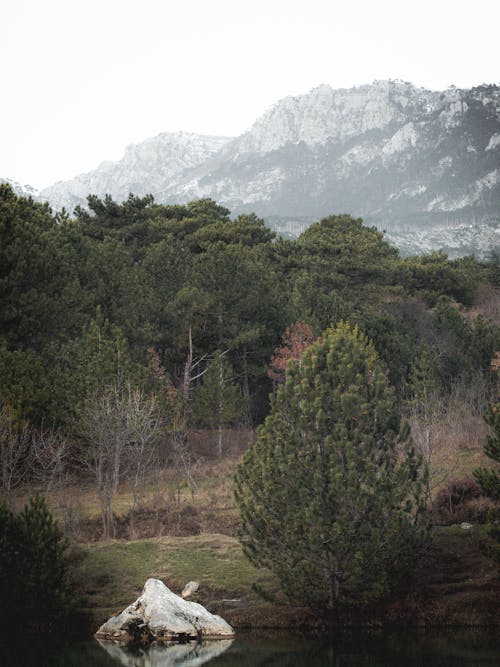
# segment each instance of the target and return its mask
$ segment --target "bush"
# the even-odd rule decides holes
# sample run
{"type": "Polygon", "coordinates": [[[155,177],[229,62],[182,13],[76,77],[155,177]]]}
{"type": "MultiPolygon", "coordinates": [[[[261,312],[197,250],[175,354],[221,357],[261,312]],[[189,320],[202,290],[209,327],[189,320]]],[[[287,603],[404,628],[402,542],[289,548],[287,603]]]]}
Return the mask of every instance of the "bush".
{"type": "Polygon", "coordinates": [[[0,627],[10,632],[51,629],[69,613],[73,603],[67,577],[67,569],[68,561],[66,555],[67,541],[48,510],[44,499],[38,495],[31,499],[20,514],[16,515],[4,504],[0,505],[0,598],[9,603],[0,605],[0,627]]]}
{"type": "Polygon", "coordinates": [[[481,495],[481,489],[474,479],[470,478],[455,479],[451,480],[443,487],[438,492],[434,503],[433,510],[434,519],[435,523],[447,525],[464,521],[484,522],[487,518],[489,503],[482,504],[479,499],[481,495]]]}

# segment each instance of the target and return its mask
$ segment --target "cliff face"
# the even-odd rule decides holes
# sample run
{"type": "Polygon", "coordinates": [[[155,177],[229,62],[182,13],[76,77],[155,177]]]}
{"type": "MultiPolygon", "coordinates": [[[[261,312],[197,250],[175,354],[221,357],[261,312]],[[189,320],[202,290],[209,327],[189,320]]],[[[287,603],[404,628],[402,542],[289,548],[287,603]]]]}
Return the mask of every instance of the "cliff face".
{"type": "Polygon", "coordinates": [[[41,191],[39,196],[48,200],[55,209],[65,208],[70,212],[78,204],[85,206],[88,193],[104,196],[109,193],[117,202],[126,199],[130,193],[137,195],[154,194],[157,201],[162,201],[163,192],[170,184],[172,180],[187,170],[205,162],[211,157],[219,152],[229,139],[224,137],[203,136],[190,133],[179,132],[175,133],[163,133],[138,144],[128,146],[122,159],[115,162],[103,162],[96,170],[79,176],[69,181],[60,182],[41,191]]]}
{"type": "Polygon", "coordinates": [[[209,196],[236,213],[253,211],[267,219],[275,227],[294,236],[310,222],[328,214],[347,212],[388,231],[388,236],[411,252],[444,247],[452,252],[480,251],[498,243],[500,204],[500,87],[487,85],[467,90],[451,88],[442,92],[428,91],[400,81],[382,81],[350,89],[334,90],[325,84],[302,96],[285,98],[266,111],[245,134],[233,139],[185,134],[164,134],[127,149],[122,161],[102,164],[96,171],[53,186],[40,193],[57,209],[63,205],[70,210],[77,203],[84,204],[87,193],[108,194],[119,200],[133,194],[153,193],[158,202],[182,202],[209,196]]]}

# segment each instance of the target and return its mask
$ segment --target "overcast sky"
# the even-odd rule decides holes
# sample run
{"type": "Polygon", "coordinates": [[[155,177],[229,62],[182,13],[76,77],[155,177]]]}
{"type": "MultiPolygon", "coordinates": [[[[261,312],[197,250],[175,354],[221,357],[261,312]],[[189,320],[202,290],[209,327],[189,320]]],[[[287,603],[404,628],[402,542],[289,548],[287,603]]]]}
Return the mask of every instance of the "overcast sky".
{"type": "Polygon", "coordinates": [[[0,91],[0,175],[40,188],[95,168],[102,160],[121,158],[125,146],[168,130],[234,136],[244,132],[264,110],[284,96],[301,94],[324,82],[336,87],[351,87],[378,79],[397,78],[436,90],[500,82],[500,2],[496,0],[393,0],[0,0],[0,49],[2,68],[0,91]]]}

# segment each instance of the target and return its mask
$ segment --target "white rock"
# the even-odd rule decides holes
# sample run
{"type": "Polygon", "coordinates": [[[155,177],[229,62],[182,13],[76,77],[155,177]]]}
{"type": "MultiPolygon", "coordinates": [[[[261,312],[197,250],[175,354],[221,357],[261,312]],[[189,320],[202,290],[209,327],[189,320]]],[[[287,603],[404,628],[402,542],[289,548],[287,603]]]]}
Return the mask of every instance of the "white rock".
{"type": "Polygon", "coordinates": [[[119,614],[111,618],[97,630],[96,636],[100,638],[128,641],[141,632],[151,634],[153,638],[160,640],[173,640],[183,638],[225,638],[234,636],[234,632],[230,625],[222,618],[207,611],[202,605],[184,600],[169,589],[160,580],[151,578],[146,581],[142,594],[138,599],[119,614]]]}
{"type": "Polygon", "coordinates": [[[181,594],[183,599],[184,598],[189,597],[191,596],[198,591],[200,586],[199,582],[193,581],[189,581],[185,586],[181,594]]]}
{"type": "Polygon", "coordinates": [[[500,133],[496,133],[491,136],[488,144],[485,150],[486,151],[494,150],[496,148],[500,145],[500,133]]]}
{"type": "Polygon", "coordinates": [[[417,135],[415,125],[412,121],[399,129],[391,138],[382,149],[382,153],[385,155],[392,155],[395,153],[401,152],[415,147],[417,143],[417,135]]]}

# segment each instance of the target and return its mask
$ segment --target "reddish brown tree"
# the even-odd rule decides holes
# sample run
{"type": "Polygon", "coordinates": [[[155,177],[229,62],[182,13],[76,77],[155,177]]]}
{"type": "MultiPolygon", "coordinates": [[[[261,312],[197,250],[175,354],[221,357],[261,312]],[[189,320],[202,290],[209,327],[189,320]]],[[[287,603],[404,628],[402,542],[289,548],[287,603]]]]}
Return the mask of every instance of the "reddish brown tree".
{"type": "Polygon", "coordinates": [[[284,382],[285,378],[286,366],[291,359],[298,360],[300,364],[303,352],[313,343],[314,337],[312,328],[303,320],[292,324],[286,329],[282,339],[282,345],[276,348],[270,362],[267,373],[270,378],[275,382],[280,383],[284,382]]]}

